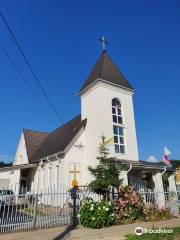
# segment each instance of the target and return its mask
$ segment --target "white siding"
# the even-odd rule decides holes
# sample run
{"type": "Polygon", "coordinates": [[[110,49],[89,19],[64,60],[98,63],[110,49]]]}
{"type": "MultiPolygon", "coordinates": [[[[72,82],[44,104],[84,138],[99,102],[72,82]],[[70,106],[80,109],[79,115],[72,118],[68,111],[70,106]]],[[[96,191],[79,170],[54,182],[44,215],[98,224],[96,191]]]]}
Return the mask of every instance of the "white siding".
{"type": "Polygon", "coordinates": [[[10,171],[4,170],[6,169],[1,169],[0,172],[0,189],[4,189],[2,188],[6,189],[9,189],[10,185],[10,171]]]}
{"type": "Polygon", "coordinates": [[[28,159],[26,147],[25,142],[24,136],[23,132],[22,132],[18,146],[15,157],[15,159],[13,164],[15,165],[28,164],[28,159]]]}
{"type": "MultiPolygon", "coordinates": [[[[102,135],[105,135],[107,139],[113,137],[112,107],[112,99],[116,98],[120,99],[122,106],[123,116],[125,131],[126,154],[115,154],[114,147],[111,155],[113,155],[120,159],[131,160],[139,161],[138,152],[136,134],[134,115],[132,95],[133,95],[133,92],[126,90],[120,88],[112,85],[100,82],[98,82],[90,88],[81,96],[81,108],[82,120],[87,118],[87,125],[85,131],[85,147],[84,152],[85,156],[85,162],[86,166],[96,164],[96,157],[98,154],[98,147],[100,143],[102,135]]],[[[86,176],[88,182],[90,177],[86,176]]]]}

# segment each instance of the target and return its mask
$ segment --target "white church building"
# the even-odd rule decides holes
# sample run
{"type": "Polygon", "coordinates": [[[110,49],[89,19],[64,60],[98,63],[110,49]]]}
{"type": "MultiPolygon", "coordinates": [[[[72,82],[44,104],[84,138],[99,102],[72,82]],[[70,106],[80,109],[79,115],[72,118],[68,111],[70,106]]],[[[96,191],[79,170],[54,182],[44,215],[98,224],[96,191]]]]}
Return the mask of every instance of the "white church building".
{"type": "Polygon", "coordinates": [[[56,188],[61,185],[71,188],[73,180],[77,181],[78,185],[87,185],[92,178],[88,170],[88,166],[95,166],[97,163],[98,147],[101,141],[103,135],[108,139],[114,139],[113,143],[109,145],[110,154],[116,158],[117,165],[121,166],[121,173],[120,178],[123,178],[123,184],[133,185],[134,187],[143,186],[147,190],[163,192],[167,189],[174,192],[176,188],[173,171],[170,167],[161,164],[144,161],[139,160],[134,113],[133,102],[133,96],[135,92],[132,86],[123,75],[112,61],[105,50],[103,50],[98,60],[80,90],[79,95],[81,103],[81,113],[68,122],[51,132],[44,132],[25,129],[22,131],[13,166],[0,169],[0,187],[11,188],[16,193],[21,193],[24,188],[27,192],[41,191],[55,185],[56,188]]]}

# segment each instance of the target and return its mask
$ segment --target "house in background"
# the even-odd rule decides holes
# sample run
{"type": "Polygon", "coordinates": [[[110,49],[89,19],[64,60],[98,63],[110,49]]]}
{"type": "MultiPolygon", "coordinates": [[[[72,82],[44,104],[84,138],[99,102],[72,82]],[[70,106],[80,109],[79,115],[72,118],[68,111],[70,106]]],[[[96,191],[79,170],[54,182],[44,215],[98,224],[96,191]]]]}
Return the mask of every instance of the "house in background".
{"type": "MultiPolygon", "coordinates": [[[[110,154],[116,158],[117,165],[121,166],[122,169],[120,177],[124,179],[124,184],[129,184],[145,191],[153,191],[164,192],[164,190],[175,191],[176,187],[173,171],[171,168],[162,164],[139,161],[133,103],[133,96],[135,92],[132,86],[115,65],[104,49],[99,58],[79,92],[81,103],[81,114],[77,116],[62,126],[49,133],[29,130],[23,130],[12,167],[0,169],[0,181],[4,178],[9,179],[9,188],[11,188],[17,193],[21,192],[25,189],[28,191],[44,191],[48,188],[59,188],[62,184],[70,188],[74,182],[79,185],[87,185],[92,178],[88,170],[88,166],[93,166],[97,164],[96,156],[98,155],[98,147],[101,141],[101,136],[104,135],[108,139],[113,138],[113,144],[109,146],[110,154]]],[[[162,198],[158,201],[162,202],[162,198]]]]}
{"type": "MultiPolygon", "coordinates": [[[[6,171],[5,171],[1,173],[0,184],[0,189],[4,188],[7,189],[9,188],[10,183],[10,179],[8,175],[7,173],[6,175],[6,171]]],[[[11,168],[12,164],[10,163],[4,163],[2,160],[0,163],[0,169],[4,169],[4,171],[7,167],[9,169],[10,166],[11,168]]]]}

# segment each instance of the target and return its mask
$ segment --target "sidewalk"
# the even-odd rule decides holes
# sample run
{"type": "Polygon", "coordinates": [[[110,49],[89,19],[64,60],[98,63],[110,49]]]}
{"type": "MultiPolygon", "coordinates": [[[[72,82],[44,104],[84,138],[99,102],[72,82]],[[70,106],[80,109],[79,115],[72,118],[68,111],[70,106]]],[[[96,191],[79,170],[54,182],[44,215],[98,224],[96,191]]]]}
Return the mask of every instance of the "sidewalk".
{"type": "Polygon", "coordinates": [[[59,236],[59,235],[65,231],[67,227],[65,226],[61,227],[45,229],[42,229],[34,231],[24,232],[9,233],[0,235],[0,240],[52,240],[59,236]]]}
{"type": "MultiPolygon", "coordinates": [[[[151,222],[143,222],[141,223],[136,223],[125,225],[117,225],[106,228],[100,229],[90,229],[82,228],[76,229],[72,231],[69,238],[66,239],[70,240],[118,240],[124,240],[125,235],[130,233],[134,234],[134,231],[136,227],[149,228],[151,229],[153,225],[152,224],[151,222]]],[[[154,226],[157,228],[172,227],[180,226],[180,217],[176,218],[174,218],[169,220],[163,221],[155,222],[154,226]]]]}
{"type": "MultiPolygon", "coordinates": [[[[59,240],[64,239],[69,240],[124,240],[124,235],[128,234],[129,233],[134,233],[135,228],[139,226],[143,228],[152,228],[152,223],[148,222],[144,222],[140,223],[136,223],[125,225],[120,225],[112,226],[107,228],[99,229],[89,229],[80,227],[71,231],[66,231],[68,232],[67,238],[63,238],[63,234],[65,230],[67,230],[67,227],[62,227],[47,229],[43,229],[35,231],[25,232],[13,233],[5,234],[0,236],[0,240],[51,240],[55,239],[59,240]]],[[[159,228],[180,226],[180,217],[178,218],[174,218],[169,220],[157,222],[154,223],[155,227],[159,228]]]]}

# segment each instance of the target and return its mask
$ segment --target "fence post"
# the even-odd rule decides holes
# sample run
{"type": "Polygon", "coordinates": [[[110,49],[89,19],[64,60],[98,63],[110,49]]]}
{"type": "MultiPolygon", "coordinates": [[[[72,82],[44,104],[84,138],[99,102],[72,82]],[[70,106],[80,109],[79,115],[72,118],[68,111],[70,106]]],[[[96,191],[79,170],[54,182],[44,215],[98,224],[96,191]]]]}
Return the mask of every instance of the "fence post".
{"type": "Polygon", "coordinates": [[[38,198],[38,194],[35,194],[34,197],[33,201],[34,207],[34,214],[33,227],[34,231],[36,229],[37,215],[37,210],[38,198]]]}
{"type": "Polygon", "coordinates": [[[71,191],[72,191],[73,206],[73,220],[72,218],[73,222],[73,226],[75,227],[76,226],[78,221],[77,220],[77,188],[75,187],[73,187],[71,191]]]}
{"type": "Polygon", "coordinates": [[[112,200],[116,200],[115,199],[114,187],[112,187],[112,200]]]}

